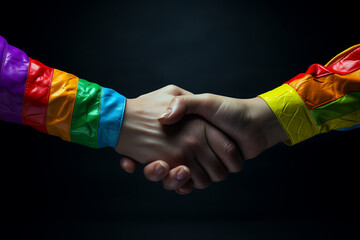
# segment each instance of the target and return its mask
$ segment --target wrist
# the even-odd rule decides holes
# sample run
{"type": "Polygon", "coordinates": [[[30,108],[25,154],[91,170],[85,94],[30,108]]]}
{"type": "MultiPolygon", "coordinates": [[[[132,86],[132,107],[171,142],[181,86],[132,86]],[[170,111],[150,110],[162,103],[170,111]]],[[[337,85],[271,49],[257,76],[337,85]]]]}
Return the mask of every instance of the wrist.
{"type": "Polygon", "coordinates": [[[117,143],[115,147],[115,151],[119,153],[119,154],[126,155],[128,154],[126,150],[127,149],[129,149],[129,146],[127,146],[127,141],[131,136],[132,135],[131,130],[131,124],[133,121],[132,119],[135,113],[134,112],[134,99],[127,99],[126,104],[125,102],[125,107],[122,124],[117,143]]]}
{"type": "Polygon", "coordinates": [[[146,160],[142,153],[143,150],[145,153],[145,147],[151,145],[150,143],[155,143],[161,133],[159,128],[160,124],[158,123],[157,118],[158,114],[155,105],[153,108],[149,108],[146,101],[145,101],[140,97],[132,99],[127,99],[126,104],[122,127],[119,136],[115,149],[118,153],[141,161],[145,161],[146,160]]]}
{"type": "Polygon", "coordinates": [[[288,140],[288,136],[282,127],[279,121],[267,103],[260,97],[256,97],[251,99],[246,100],[249,108],[250,118],[256,125],[260,130],[265,139],[265,149],[269,148],[281,142],[288,140]]]}

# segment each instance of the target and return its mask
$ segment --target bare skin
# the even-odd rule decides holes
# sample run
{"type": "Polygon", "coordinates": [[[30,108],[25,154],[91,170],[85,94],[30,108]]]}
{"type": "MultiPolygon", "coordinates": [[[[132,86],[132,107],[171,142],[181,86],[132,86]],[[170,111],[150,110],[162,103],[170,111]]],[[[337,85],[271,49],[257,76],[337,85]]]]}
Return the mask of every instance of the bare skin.
{"type": "MultiPolygon", "coordinates": [[[[152,174],[148,174],[150,169],[153,171],[158,170],[161,177],[163,173],[160,169],[163,167],[168,174],[161,178],[165,180],[164,188],[172,189],[182,187],[191,192],[192,184],[195,188],[202,189],[208,187],[211,182],[217,182],[225,179],[229,171],[235,172],[240,170],[242,166],[242,162],[241,155],[236,146],[229,138],[216,128],[201,118],[196,116],[187,116],[182,119],[178,123],[167,126],[162,125],[157,119],[166,108],[173,97],[182,94],[189,94],[186,91],[174,86],[169,86],[133,99],[128,99],[125,112],[125,116],[117,145],[115,150],[119,153],[140,163],[145,164],[154,163],[149,167],[145,168],[144,171],[149,180],[158,180],[152,174]],[[191,179],[189,180],[189,169],[191,169],[191,179]],[[176,175],[176,181],[173,181],[173,175],[176,175]],[[164,161],[152,163],[160,159],[164,161]],[[179,175],[184,175],[184,177],[179,179],[179,175]],[[178,181],[182,182],[182,185],[176,183],[178,181]]],[[[122,162],[122,166],[128,166],[132,167],[131,163],[122,162]]]]}
{"type": "MultiPolygon", "coordinates": [[[[250,99],[237,99],[211,94],[206,94],[194,95],[187,94],[173,97],[167,108],[162,115],[158,118],[159,122],[165,125],[170,125],[180,121],[186,114],[196,114],[204,118],[209,122],[218,128],[233,139],[237,145],[241,150],[242,155],[244,159],[251,159],[256,157],[262,152],[280,142],[288,139],[288,138],[272,111],[265,101],[258,97],[250,99]]],[[[156,179],[167,179],[169,176],[162,178],[157,174],[153,167],[148,165],[144,170],[149,175],[157,175],[156,179]]],[[[177,187],[182,184],[174,184],[177,188],[173,188],[179,193],[188,193],[190,189],[184,189],[177,187]]],[[[132,165],[134,162],[130,159],[124,158],[121,163],[132,165]]],[[[157,161],[153,164],[158,164],[162,161],[157,161]]],[[[171,176],[173,181],[176,181],[173,175],[171,176]]],[[[164,185],[167,185],[165,180],[164,185]]]]}
{"type": "Polygon", "coordinates": [[[270,108],[264,100],[259,97],[248,99],[238,99],[220,96],[212,94],[201,94],[190,96],[178,96],[173,98],[165,114],[158,119],[163,124],[171,124],[175,123],[181,119],[187,114],[196,114],[203,117],[208,121],[216,126],[226,134],[232,138],[240,148],[245,159],[253,159],[266,149],[280,142],[289,139],[280,124],[270,108]]]}

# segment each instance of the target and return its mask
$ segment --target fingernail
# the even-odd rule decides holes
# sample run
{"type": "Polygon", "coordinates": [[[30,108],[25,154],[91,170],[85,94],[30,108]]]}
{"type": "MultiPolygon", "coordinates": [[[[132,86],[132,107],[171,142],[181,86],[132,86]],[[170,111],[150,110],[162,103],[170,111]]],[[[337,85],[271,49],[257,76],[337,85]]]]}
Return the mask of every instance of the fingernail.
{"type": "Polygon", "coordinates": [[[164,113],[158,118],[168,118],[170,115],[172,111],[172,109],[170,108],[168,108],[165,113],[164,113]]]}
{"type": "Polygon", "coordinates": [[[185,179],[189,176],[189,173],[187,169],[183,167],[177,174],[177,180],[181,181],[185,179]]]}
{"type": "Polygon", "coordinates": [[[163,174],[166,170],[166,166],[162,163],[161,162],[157,164],[155,168],[156,173],[159,174],[163,174]]]}

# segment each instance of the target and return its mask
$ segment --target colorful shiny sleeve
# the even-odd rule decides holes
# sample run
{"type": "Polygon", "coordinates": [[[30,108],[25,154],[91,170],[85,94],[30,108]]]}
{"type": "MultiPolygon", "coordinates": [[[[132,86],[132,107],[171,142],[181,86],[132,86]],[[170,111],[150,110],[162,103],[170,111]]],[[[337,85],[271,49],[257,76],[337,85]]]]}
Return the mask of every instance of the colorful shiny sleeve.
{"type": "Polygon", "coordinates": [[[315,64],[311,65],[305,73],[299,74],[276,89],[260,95],[268,104],[276,116],[289,138],[285,143],[291,145],[298,143],[319,134],[328,132],[332,130],[349,130],[360,127],[360,44],[352,47],[342,52],[336,56],[325,65],[315,64]]]}
{"type": "Polygon", "coordinates": [[[0,36],[0,61],[1,65],[0,74],[0,120],[21,124],[28,125],[42,132],[53,135],[58,136],[64,140],[81,144],[92,148],[111,147],[115,147],[117,142],[121,127],[126,103],[126,98],[115,91],[87,81],[76,76],[47,66],[36,60],[29,58],[23,51],[8,44],[6,40],[0,36]]]}

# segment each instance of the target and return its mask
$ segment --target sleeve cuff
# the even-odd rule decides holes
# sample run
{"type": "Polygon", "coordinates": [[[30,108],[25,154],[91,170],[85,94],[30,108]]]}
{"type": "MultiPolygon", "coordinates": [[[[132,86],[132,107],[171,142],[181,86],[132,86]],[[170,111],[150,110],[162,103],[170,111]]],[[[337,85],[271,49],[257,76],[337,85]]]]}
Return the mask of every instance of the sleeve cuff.
{"type": "Polygon", "coordinates": [[[112,89],[106,88],[104,86],[103,91],[100,113],[99,129],[98,136],[98,148],[107,147],[111,147],[115,148],[120,132],[121,127],[122,125],[125,108],[126,102],[126,98],[112,89]]]}
{"type": "Polygon", "coordinates": [[[258,96],[266,101],[276,116],[284,130],[288,136],[289,140],[283,142],[288,145],[293,145],[303,141],[316,135],[320,133],[320,129],[319,128],[314,121],[310,113],[305,104],[301,98],[296,91],[292,87],[287,84],[283,84],[283,85],[275,89],[258,96]]]}

